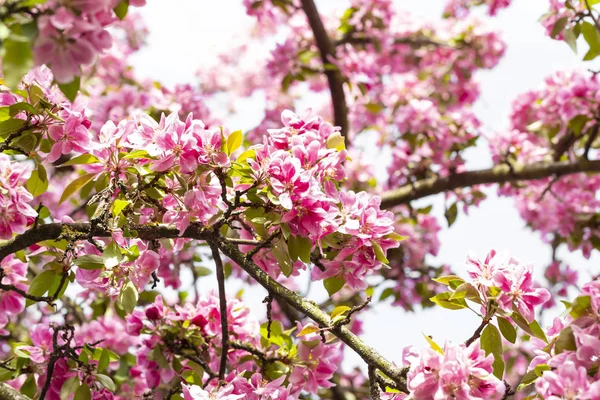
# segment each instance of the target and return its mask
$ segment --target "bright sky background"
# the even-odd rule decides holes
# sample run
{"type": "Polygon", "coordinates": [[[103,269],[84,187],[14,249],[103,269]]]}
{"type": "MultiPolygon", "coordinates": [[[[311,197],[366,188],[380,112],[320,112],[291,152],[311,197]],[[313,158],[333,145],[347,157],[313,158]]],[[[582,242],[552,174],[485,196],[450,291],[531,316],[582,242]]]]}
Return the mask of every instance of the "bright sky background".
{"type": "MultiPolygon", "coordinates": [[[[149,77],[167,84],[194,82],[194,72],[203,63],[210,62],[214,55],[234,45],[236,36],[241,38],[251,24],[239,0],[202,1],[198,0],[176,0],[166,1],[150,0],[141,11],[151,31],[146,48],[133,59],[139,75],[149,77]]],[[[565,43],[553,41],[546,37],[537,20],[548,8],[548,0],[514,0],[514,4],[489,23],[503,32],[508,49],[499,66],[493,70],[478,74],[477,78],[481,83],[482,95],[476,106],[477,114],[491,133],[507,126],[511,100],[525,90],[538,87],[546,76],[556,70],[568,68],[587,68],[600,69],[598,63],[581,63],[582,54],[576,56],[565,43]]],[[[434,263],[449,263],[459,273],[464,272],[464,261],[468,252],[472,251],[482,257],[492,248],[509,251],[516,258],[535,265],[540,271],[550,261],[550,249],[540,241],[539,236],[527,229],[515,210],[511,199],[497,198],[493,191],[488,191],[491,197],[479,207],[471,209],[469,216],[460,215],[455,224],[441,233],[442,248],[434,263]]],[[[361,315],[365,328],[364,341],[381,351],[388,358],[400,363],[403,346],[411,344],[421,347],[425,345],[422,332],[432,335],[440,344],[447,340],[462,342],[470,336],[480,322],[469,311],[451,311],[436,309],[410,314],[391,306],[379,304],[361,315]]],[[[438,19],[445,1],[439,0],[398,1],[401,7],[427,19],[438,19]]],[[[598,256],[586,261],[579,253],[570,254],[563,248],[559,255],[580,271],[598,271],[598,256]]],[[[249,102],[248,108],[236,118],[227,122],[230,128],[236,129],[260,120],[261,116],[249,102]]],[[[485,141],[476,150],[469,152],[469,168],[484,168],[491,165],[485,141]]],[[[434,212],[441,217],[441,223],[444,227],[443,204],[440,198],[428,198],[423,202],[435,204],[434,212]]],[[[322,9],[339,8],[345,2],[338,0],[321,0],[316,3],[322,9]]],[[[359,363],[359,357],[348,353],[348,363],[359,363]]],[[[257,314],[264,315],[264,306],[257,304],[257,314]]]]}

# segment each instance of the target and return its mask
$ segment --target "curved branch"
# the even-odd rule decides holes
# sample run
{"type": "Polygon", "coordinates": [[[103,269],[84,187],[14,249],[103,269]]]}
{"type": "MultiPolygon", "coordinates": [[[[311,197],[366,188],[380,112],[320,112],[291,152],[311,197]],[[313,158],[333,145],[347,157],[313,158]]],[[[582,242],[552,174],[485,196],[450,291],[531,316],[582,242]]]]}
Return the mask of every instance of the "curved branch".
{"type": "Polygon", "coordinates": [[[0,382],[0,400],[31,400],[30,398],[20,393],[16,390],[7,384],[3,382],[0,382]]]}
{"type": "Polygon", "coordinates": [[[251,260],[246,257],[236,246],[224,240],[220,240],[219,247],[224,254],[239,265],[243,269],[255,280],[277,298],[286,302],[295,309],[313,320],[322,328],[327,328],[354,351],[369,365],[378,369],[394,381],[397,386],[407,393],[406,380],[407,368],[398,367],[381,355],[374,349],[363,343],[361,339],[344,326],[331,326],[330,316],[319,309],[317,305],[309,301],[275,281],[251,260]]]}
{"type": "Polygon", "coordinates": [[[579,160],[575,161],[539,162],[523,165],[512,165],[502,164],[488,169],[464,172],[444,177],[431,178],[418,181],[411,185],[407,185],[386,192],[381,195],[382,200],[381,207],[388,208],[432,195],[460,188],[481,184],[503,183],[516,181],[535,180],[553,176],[557,177],[582,172],[600,172],[600,161],[579,160]]]}
{"type": "MultiPolygon", "coordinates": [[[[344,80],[342,74],[337,68],[331,69],[325,68],[325,73],[327,77],[330,89],[334,115],[334,124],[341,127],[341,134],[345,137],[346,146],[349,147],[350,141],[348,136],[349,132],[348,109],[343,86],[344,80]]],[[[329,37],[326,31],[316,6],[313,0],[301,0],[302,6],[314,35],[316,43],[320,53],[322,62],[325,66],[336,59],[336,53],[335,46],[329,37]]]]}

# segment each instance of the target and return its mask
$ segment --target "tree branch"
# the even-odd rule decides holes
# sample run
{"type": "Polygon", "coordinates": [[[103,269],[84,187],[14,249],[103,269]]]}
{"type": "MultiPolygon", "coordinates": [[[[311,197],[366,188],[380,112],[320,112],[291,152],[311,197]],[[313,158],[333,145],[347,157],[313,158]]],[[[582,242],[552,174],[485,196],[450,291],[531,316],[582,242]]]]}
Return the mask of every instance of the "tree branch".
{"type": "MultiPolygon", "coordinates": [[[[333,69],[325,68],[325,73],[327,77],[330,89],[334,115],[334,124],[341,127],[341,133],[344,137],[346,142],[346,146],[349,147],[350,141],[348,136],[349,132],[348,109],[343,86],[344,80],[342,74],[337,68],[333,69]]],[[[314,35],[316,43],[320,53],[322,62],[326,66],[336,59],[336,53],[335,46],[329,37],[326,31],[316,6],[313,0],[301,0],[302,6],[314,35]]]]}
{"type": "MultiPolygon", "coordinates": [[[[207,229],[197,223],[192,223],[183,234],[179,236],[179,231],[174,227],[163,225],[142,225],[130,226],[128,230],[137,232],[137,237],[144,240],[181,237],[207,241],[215,243],[224,254],[236,263],[275,297],[313,320],[322,328],[326,328],[358,354],[368,364],[378,369],[394,381],[398,388],[408,393],[405,380],[409,368],[396,366],[381,355],[374,349],[364,344],[361,339],[344,326],[336,326],[332,327],[329,315],[321,310],[313,303],[275,281],[234,245],[220,236],[218,231],[207,229]]],[[[87,223],[55,223],[39,226],[0,244],[0,260],[8,255],[42,241],[49,240],[55,240],[62,236],[85,234],[85,238],[90,236],[101,237],[110,237],[109,231],[87,223]]]]}
{"type": "Polygon", "coordinates": [[[397,205],[409,203],[411,201],[439,193],[480,184],[502,183],[525,180],[535,180],[555,176],[562,176],[570,174],[585,172],[600,172],[600,161],[577,160],[579,161],[562,161],[550,162],[546,161],[523,165],[512,165],[502,164],[488,169],[464,172],[444,177],[437,177],[426,179],[388,191],[382,194],[382,208],[390,208],[397,205]]]}
{"type": "MultiPolygon", "coordinates": [[[[72,235],[88,235],[91,237],[111,237],[110,231],[88,223],[51,223],[53,224],[40,225],[10,239],[5,241],[0,241],[0,261],[7,256],[37,243],[48,240],[56,240],[62,237],[68,237],[72,235]]],[[[174,226],[160,225],[139,225],[129,226],[130,231],[135,231],[138,238],[145,240],[150,240],[166,238],[179,238],[177,237],[205,240],[210,236],[208,231],[201,225],[197,223],[192,223],[181,236],[178,230],[174,226]]]]}
{"type": "Polygon", "coordinates": [[[24,395],[23,395],[13,388],[7,384],[3,382],[0,382],[0,400],[31,400],[30,398],[24,395]]]}
{"type": "Polygon", "coordinates": [[[307,316],[317,323],[322,328],[327,328],[361,357],[367,364],[380,370],[395,382],[397,386],[407,393],[406,380],[407,368],[398,367],[383,357],[374,349],[363,343],[361,339],[344,326],[331,327],[331,323],[329,315],[322,311],[316,305],[278,283],[263,271],[251,260],[246,258],[244,254],[234,245],[222,239],[219,244],[221,251],[243,269],[255,280],[277,298],[290,304],[293,308],[307,316]]]}
{"type": "Polygon", "coordinates": [[[215,262],[218,285],[220,309],[220,315],[222,335],[222,347],[219,371],[219,380],[223,380],[225,375],[227,362],[227,355],[229,347],[229,338],[227,312],[227,303],[225,289],[225,280],[223,263],[220,256],[218,247],[216,243],[210,241],[210,246],[213,258],[215,262]]]}

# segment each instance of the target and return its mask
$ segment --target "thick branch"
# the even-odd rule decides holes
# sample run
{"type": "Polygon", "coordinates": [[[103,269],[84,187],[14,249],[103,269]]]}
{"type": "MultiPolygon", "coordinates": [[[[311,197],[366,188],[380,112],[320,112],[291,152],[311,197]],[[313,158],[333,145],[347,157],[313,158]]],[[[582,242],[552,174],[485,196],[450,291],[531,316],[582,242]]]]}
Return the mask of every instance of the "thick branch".
{"type": "MultiPolygon", "coordinates": [[[[220,237],[218,232],[205,229],[200,224],[191,224],[181,236],[175,227],[160,225],[142,225],[129,227],[131,231],[135,230],[139,239],[148,240],[182,237],[213,242],[218,241],[218,246],[223,253],[239,265],[253,278],[274,296],[310,318],[323,328],[327,328],[358,354],[368,364],[378,369],[393,380],[399,388],[407,392],[406,385],[406,378],[407,368],[398,367],[383,357],[374,349],[364,344],[362,340],[344,326],[331,326],[330,316],[318,308],[318,306],[278,283],[265,273],[250,259],[233,244],[220,237]]],[[[109,237],[111,232],[98,228],[94,228],[88,223],[56,223],[36,227],[0,245],[0,260],[8,255],[42,241],[49,240],[55,240],[64,235],[72,235],[83,234],[98,237],[109,237]]]]}
{"type": "Polygon", "coordinates": [[[4,382],[0,382],[0,400],[31,400],[30,398],[24,395],[23,395],[16,390],[5,383],[4,382]]]}
{"type": "Polygon", "coordinates": [[[222,240],[219,247],[224,254],[239,265],[243,269],[255,280],[277,298],[288,303],[295,309],[310,318],[323,328],[332,328],[329,330],[333,333],[360,356],[367,364],[380,370],[394,381],[403,391],[408,392],[406,385],[406,378],[407,369],[396,366],[382,356],[374,349],[363,343],[361,339],[344,326],[337,326],[331,327],[331,323],[329,315],[322,311],[316,305],[278,283],[263,271],[251,260],[247,259],[243,253],[234,245],[226,241],[222,240]]]}
{"type": "MultiPolygon", "coordinates": [[[[349,146],[349,140],[348,136],[349,132],[348,109],[343,86],[344,79],[341,73],[337,68],[333,69],[325,68],[325,73],[327,77],[330,89],[334,114],[334,124],[341,127],[341,133],[345,138],[346,146],[349,146]]],[[[326,31],[316,6],[313,0],[301,0],[302,6],[314,35],[316,43],[320,53],[322,62],[326,66],[336,59],[336,53],[335,46],[329,37],[326,31]]]]}
{"type": "MultiPolygon", "coordinates": [[[[24,233],[6,241],[0,241],[0,261],[9,255],[37,243],[48,240],[54,240],[72,235],[90,235],[94,237],[111,237],[110,231],[97,227],[92,228],[91,223],[51,223],[53,224],[41,225],[31,229],[24,233]]],[[[130,231],[137,231],[137,237],[144,240],[150,240],[166,238],[175,238],[179,237],[204,240],[208,238],[209,234],[200,224],[192,223],[181,236],[175,227],[164,225],[147,225],[129,226],[130,231]]]]}
{"type": "Polygon", "coordinates": [[[580,161],[540,162],[524,165],[511,165],[501,164],[489,169],[464,172],[440,178],[431,178],[418,181],[411,185],[406,185],[397,189],[391,190],[382,194],[382,208],[390,208],[394,206],[432,195],[460,188],[481,184],[503,183],[515,181],[534,180],[555,176],[561,176],[583,172],[600,172],[600,161],[578,160],[580,161]]]}

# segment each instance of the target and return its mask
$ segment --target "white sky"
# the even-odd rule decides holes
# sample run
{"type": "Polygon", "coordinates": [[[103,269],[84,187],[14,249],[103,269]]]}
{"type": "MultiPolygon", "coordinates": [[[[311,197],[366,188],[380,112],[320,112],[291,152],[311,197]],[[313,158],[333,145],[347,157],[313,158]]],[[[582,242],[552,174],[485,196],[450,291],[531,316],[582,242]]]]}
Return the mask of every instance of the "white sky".
{"type": "MultiPolygon", "coordinates": [[[[167,84],[193,82],[196,69],[203,63],[210,62],[213,56],[233,45],[236,36],[242,38],[251,22],[246,16],[240,0],[176,0],[166,1],[150,0],[141,11],[150,29],[149,44],[133,61],[139,75],[149,77],[167,84]]],[[[567,68],[587,68],[600,69],[599,62],[585,63],[579,61],[583,55],[574,55],[567,45],[547,38],[537,20],[548,8],[548,0],[514,0],[514,4],[489,23],[502,30],[508,46],[507,53],[497,68],[476,75],[481,83],[482,95],[476,106],[476,113],[490,131],[498,130],[506,126],[510,103],[520,92],[540,86],[544,77],[556,70],[567,68]]],[[[550,260],[549,248],[540,241],[538,235],[527,229],[515,210],[511,199],[498,199],[491,190],[490,198],[479,207],[471,209],[469,216],[460,215],[455,224],[441,233],[442,248],[435,262],[451,264],[458,273],[462,272],[465,258],[470,250],[483,257],[492,248],[509,251],[516,258],[535,265],[540,271],[550,260]]],[[[432,336],[441,344],[445,339],[459,342],[467,339],[479,323],[475,316],[466,311],[451,311],[436,309],[410,314],[386,305],[378,305],[362,315],[366,332],[363,336],[365,342],[377,348],[389,359],[400,362],[403,347],[410,344],[423,347],[422,331],[432,336]]],[[[428,19],[438,18],[445,2],[441,0],[398,1],[401,7],[428,19]]],[[[579,253],[569,255],[564,248],[561,256],[579,271],[598,271],[598,256],[586,261],[579,253]]],[[[478,148],[470,152],[468,161],[471,168],[483,168],[490,165],[486,144],[482,143],[478,148]]],[[[249,109],[227,124],[234,130],[261,118],[249,103],[249,109]]],[[[345,2],[338,0],[316,1],[320,9],[338,7],[345,2]]],[[[425,203],[434,202],[437,215],[443,216],[443,204],[440,198],[426,199],[425,203]]],[[[359,362],[358,356],[348,354],[348,362],[359,362]]],[[[261,305],[257,315],[263,315],[264,311],[261,305]]],[[[445,220],[441,216],[441,224],[445,227],[445,220]]]]}

